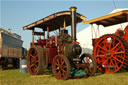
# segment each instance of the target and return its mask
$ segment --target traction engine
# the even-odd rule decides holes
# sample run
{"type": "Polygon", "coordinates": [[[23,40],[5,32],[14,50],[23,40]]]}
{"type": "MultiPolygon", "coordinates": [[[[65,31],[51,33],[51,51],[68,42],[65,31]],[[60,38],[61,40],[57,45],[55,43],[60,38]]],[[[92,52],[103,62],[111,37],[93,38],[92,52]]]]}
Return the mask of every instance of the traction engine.
{"type": "Polygon", "coordinates": [[[76,13],[76,7],[72,7],[71,6],[70,11],[65,11],[56,13],[49,16],[31,24],[24,27],[25,31],[26,29],[33,30],[33,41],[30,48],[27,56],[27,60],[28,70],[31,75],[39,75],[44,73],[46,69],[52,69],[53,75],[58,79],[62,79],[62,80],[70,78],[83,77],[92,76],[96,71],[96,63],[94,58],[90,54],[86,53],[85,53],[81,55],[82,50],[80,44],[79,46],[79,42],[76,41],[76,24],[85,20],[85,17],[78,13],[76,13]],[[35,35],[39,35],[39,36],[43,35],[43,39],[40,39],[36,41],[38,42],[34,42],[34,37],[35,35]],[[56,30],[58,29],[59,33],[58,34],[60,35],[54,36],[55,35],[50,36],[50,32],[56,30]],[[68,30],[66,30],[66,26],[70,26],[71,24],[71,36],[68,34],[68,30]],[[35,30],[33,29],[37,28],[37,27],[43,30],[43,32],[35,32],[35,30]],[[45,37],[45,32],[47,32],[47,40],[45,37]],[[62,28],[63,26],[63,30],[62,28]]]}
{"type": "MultiPolygon", "coordinates": [[[[92,39],[93,47],[93,55],[95,58],[97,63],[97,67],[100,71],[104,73],[105,72],[112,73],[122,70],[128,70],[128,26],[126,26],[124,30],[120,29],[117,29],[115,33],[110,34],[106,34],[98,38],[94,38],[92,39]]],[[[84,22],[84,24],[90,23],[93,27],[93,24],[97,24],[98,28],[97,30],[99,30],[99,25],[101,25],[105,27],[108,27],[108,30],[113,28],[109,28],[108,26],[110,26],[118,24],[128,22],[128,10],[123,10],[125,11],[122,11],[111,14],[101,17],[87,21],[84,22]]],[[[97,35],[98,33],[100,31],[97,31],[97,35]]]]}

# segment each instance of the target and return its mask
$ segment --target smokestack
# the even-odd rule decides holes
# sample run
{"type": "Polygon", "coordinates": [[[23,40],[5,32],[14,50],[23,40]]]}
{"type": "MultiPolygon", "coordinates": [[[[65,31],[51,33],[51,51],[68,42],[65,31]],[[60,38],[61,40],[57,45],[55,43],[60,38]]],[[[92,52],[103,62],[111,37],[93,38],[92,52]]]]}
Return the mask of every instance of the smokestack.
{"type": "Polygon", "coordinates": [[[76,38],[76,9],[78,8],[74,7],[72,7],[70,8],[72,21],[71,24],[71,33],[73,40],[74,43],[77,39],[76,38]]]}

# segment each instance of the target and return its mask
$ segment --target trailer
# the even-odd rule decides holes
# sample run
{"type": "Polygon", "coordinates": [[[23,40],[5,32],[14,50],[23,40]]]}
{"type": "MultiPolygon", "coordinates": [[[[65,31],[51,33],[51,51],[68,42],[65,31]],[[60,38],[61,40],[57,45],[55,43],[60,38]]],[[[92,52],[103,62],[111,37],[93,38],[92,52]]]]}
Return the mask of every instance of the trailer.
{"type": "Polygon", "coordinates": [[[18,68],[19,66],[19,58],[22,57],[22,45],[23,41],[21,40],[21,36],[18,35],[14,33],[12,33],[9,31],[3,30],[5,29],[0,28],[0,64],[3,70],[8,68],[8,64],[12,64],[14,66],[12,67],[18,68]]]}

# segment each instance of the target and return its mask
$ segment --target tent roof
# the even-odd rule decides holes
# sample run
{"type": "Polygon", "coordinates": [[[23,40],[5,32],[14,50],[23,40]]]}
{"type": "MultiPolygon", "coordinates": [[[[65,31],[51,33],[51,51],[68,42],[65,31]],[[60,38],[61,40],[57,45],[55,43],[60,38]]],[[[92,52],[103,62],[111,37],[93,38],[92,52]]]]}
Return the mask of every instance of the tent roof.
{"type": "Polygon", "coordinates": [[[90,20],[82,22],[85,24],[93,24],[102,25],[106,27],[109,26],[117,24],[123,23],[128,21],[128,10],[124,10],[119,12],[114,13],[104,16],[90,20]]]}
{"type": "MultiPolygon", "coordinates": [[[[66,26],[70,26],[71,24],[71,12],[69,11],[63,11],[61,12],[55,13],[49,16],[39,20],[33,23],[23,27],[24,30],[32,30],[36,27],[41,28],[45,31],[47,30],[47,25],[49,27],[49,31],[52,31],[60,28],[61,27],[62,28],[64,23],[64,19],[66,22],[66,26]]],[[[76,13],[77,21],[75,22],[79,23],[85,20],[85,16],[82,15],[78,13],[76,13]]]]}

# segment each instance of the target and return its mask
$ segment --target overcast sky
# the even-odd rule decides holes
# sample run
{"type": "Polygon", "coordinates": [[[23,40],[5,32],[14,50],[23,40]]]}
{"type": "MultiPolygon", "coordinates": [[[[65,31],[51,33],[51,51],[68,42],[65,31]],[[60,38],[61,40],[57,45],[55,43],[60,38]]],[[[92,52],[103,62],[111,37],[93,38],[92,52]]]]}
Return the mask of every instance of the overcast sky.
{"type": "MultiPolygon", "coordinates": [[[[7,30],[8,29],[10,28],[12,31],[13,32],[17,33],[17,34],[21,35],[23,42],[24,40],[24,45],[22,45],[26,48],[29,48],[29,44],[32,40],[32,32],[30,31],[23,30],[23,26],[25,26],[33,22],[43,18],[51,14],[61,11],[70,10],[68,9],[72,6],[76,6],[77,8],[77,12],[78,12],[87,17],[87,20],[102,16],[103,16],[109,13],[113,10],[115,9],[115,7],[113,1],[113,0],[6,0],[2,0],[0,3],[0,27],[1,27],[7,30]]],[[[114,0],[114,2],[115,1],[116,8],[128,8],[128,0],[114,0]]],[[[77,32],[78,32],[86,28],[89,25],[85,25],[81,24],[77,26],[77,32]]]]}

